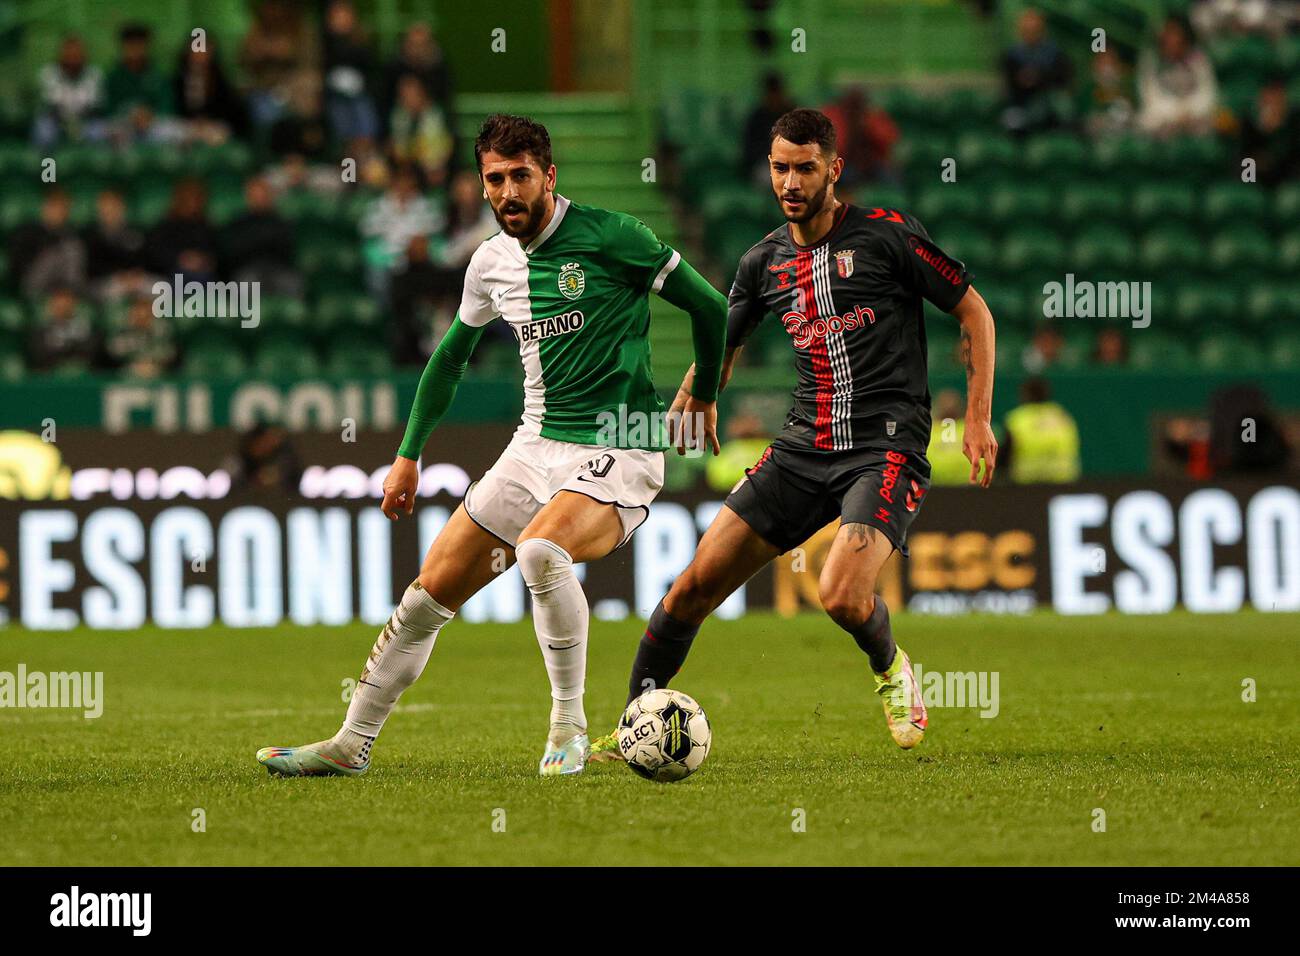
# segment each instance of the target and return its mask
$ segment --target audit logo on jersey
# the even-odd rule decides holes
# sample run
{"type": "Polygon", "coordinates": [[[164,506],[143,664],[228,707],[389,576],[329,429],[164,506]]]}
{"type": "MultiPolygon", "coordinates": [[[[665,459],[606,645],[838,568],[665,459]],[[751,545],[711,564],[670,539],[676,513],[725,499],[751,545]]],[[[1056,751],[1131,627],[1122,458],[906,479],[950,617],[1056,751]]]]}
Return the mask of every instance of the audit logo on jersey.
{"type": "Polygon", "coordinates": [[[578,309],[556,316],[518,325],[517,329],[520,342],[524,343],[576,331],[582,327],[585,321],[584,314],[578,309]]]}
{"type": "Polygon", "coordinates": [[[792,338],[796,348],[808,348],[814,340],[823,339],[829,334],[839,334],[876,323],[874,311],[870,307],[856,306],[853,310],[840,315],[833,315],[827,318],[820,317],[810,320],[802,313],[792,310],[783,315],[782,322],[787,332],[792,338]]]}

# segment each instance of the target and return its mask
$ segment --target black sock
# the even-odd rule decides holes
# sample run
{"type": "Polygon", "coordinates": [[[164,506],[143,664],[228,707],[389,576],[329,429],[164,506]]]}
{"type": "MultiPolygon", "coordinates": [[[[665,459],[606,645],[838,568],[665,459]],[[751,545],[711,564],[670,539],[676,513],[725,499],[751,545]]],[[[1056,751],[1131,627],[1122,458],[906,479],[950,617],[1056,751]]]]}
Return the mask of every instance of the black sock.
{"type": "Polygon", "coordinates": [[[875,595],[875,606],[871,615],[858,629],[850,633],[862,651],[868,655],[873,672],[882,673],[893,663],[896,647],[892,634],[888,609],[882,596],[875,595]]]}
{"type": "Polygon", "coordinates": [[[654,610],[643,635],[633,664],[629,685],[628,705],[648,690],[665,687],[681,668],[700,626],[678,621],[665,611],[662,599],[654,610]]]}

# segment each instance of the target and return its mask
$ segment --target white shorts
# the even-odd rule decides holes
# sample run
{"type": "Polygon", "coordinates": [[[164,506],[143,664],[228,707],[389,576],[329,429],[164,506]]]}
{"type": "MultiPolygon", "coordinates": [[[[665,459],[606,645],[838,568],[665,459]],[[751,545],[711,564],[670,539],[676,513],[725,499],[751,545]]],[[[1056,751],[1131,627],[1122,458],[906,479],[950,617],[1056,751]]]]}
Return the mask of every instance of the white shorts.
{"type": "Polygon", "coordinates": [[[494,465],[468,488],[463,502],[467,513],[480,526],[513,547],[521,533],[538,511],[560,491],[571,491],[617,506],[624,533],[616,547],[622,547],[648,516],[649,506],[664,484],[664,452],[562,442],[528,432],[521,426],[494,465]]]}

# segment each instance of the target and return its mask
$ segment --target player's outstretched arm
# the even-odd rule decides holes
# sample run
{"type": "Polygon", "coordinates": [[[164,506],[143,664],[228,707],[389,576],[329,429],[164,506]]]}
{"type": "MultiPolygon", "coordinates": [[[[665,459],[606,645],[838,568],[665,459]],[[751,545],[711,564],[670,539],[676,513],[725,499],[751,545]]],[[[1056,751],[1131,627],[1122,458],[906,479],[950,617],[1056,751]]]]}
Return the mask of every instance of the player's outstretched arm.
{"type": "Polygon", "coordinates": [[[670,411],[669,422],[681,422],[686,427],[674,427],[675,441],[679,454],[684,454],[687,447],[710,447],[715,455],[721,452],[716,430],[717,420],[716,401],[721,382],[727,319],[727,301],[696,270],[683,260],[667,275],[659,292],[664,300],[686,312],[691,320],[695,360],[670,411]]]}
{"type": "Polygon", "coordinates": [[[420,379],[402,443],[383,485],[384,496],[381,506],[383,514],[396,521],[400,511],[412,514],[419,480],[417,461],[430,435],[450,405],[469,359],[483,332],[483,327],[466,326],[458,315],[433,353],[420,379]]]}
{"type": "MultiPolygon", "coordinates": [[[[670,433],[679,454],[685,454],[685,439],[677,425],[688,412],[687,408],[694,399],[692,393],[696,365],[692,363],[685,375],[682,383],[677,392],[668,414],[670,433]]],[[[718,391],[724,390],[732,375],[735,364],[743,346],[728,346],[724,355],[718,391]]],[[[715,439],[714,446],[716,456],[720,450],[720,446],[715,439]]],[[[716,427],[714,434],[716,440],[716,427]]]]}
{"type": "Polygon", "coordinates": [[[997,461],[998,445],[991,426],[991,414],[995,356],[995,331],[993,318],[986,302],[972,285],[965,293],[952,312],[961,324],[961,352],[967,380],[967,408],[965,420],[963,450],[971,465],[970,482],[986,487],[991,484],[997,461]],[[984,472],[981,480],[979,464],[983,460],[984,472]]]}

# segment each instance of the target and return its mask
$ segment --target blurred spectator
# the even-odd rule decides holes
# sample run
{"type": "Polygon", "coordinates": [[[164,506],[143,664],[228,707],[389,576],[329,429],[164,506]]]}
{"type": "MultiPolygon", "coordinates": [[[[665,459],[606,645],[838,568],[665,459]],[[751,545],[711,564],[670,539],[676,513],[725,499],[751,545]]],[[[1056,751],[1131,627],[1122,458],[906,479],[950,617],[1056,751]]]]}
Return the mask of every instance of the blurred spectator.
{"type": "Polygon", "coordinates": [[[267,295],[299,297],[303,290],[303,280],[296,267],[295,234],[292,224],[275,209],[274,197],[268,181],[263,176],[253,176],[244,184],[246,210],[228,224],[223,231],[223,267],[230,278],[240,282],[258,282],[261,286],[261,293],[267,295]]]}
{"type": "Polygon", "coordinates": [[[54,290],[45,300],[40,320],[32,330],[29,345],[29,366],[36,371],[73,371],[93,367],[98,356],[99,344],[92,322],[72,288],[63,287],[54,290]]]}
{"type": "Polygon", "coordinates": [[[329,132],[325,121],[320,90],[304,88],[300,93],[295,109],[283,115],[270,130],[270,147],[273,154],[297,153],[311,160],[321,161],[329,157],[329,132]]]}
{"type": "Polygon", "coordinates": [[[1106,327],[1101,330],[1097,336],[1091,358],[1094,364],[1105,366],[1124,366],[1128,360],[1128,340],[1118,328],[1112,327],[1106,327]]]}
{"type": "Polygon", "coordinates": [[[1053,325],[1045,324],[1038,327],[1022,356],[1022,365],[1025,371],[1037,374],[1054,365],[1060,360],[1065,341],[1059,329],[1053,325]]]}
{"type": "Polygon", "coordinates": [[[171,98],[167,80],[153,65],[151,57],[151,33],[147,26],[130,23],[120,31],[120,54],[118,62],[108,74],[106,82],[106,109],[110,118],[117,121],[117,133],[128,138],[149,138],[154,131],[152,127],[157,118],[171,113],[171,98]]]}
{"type": "Polygon", "coordinates": [[[302,112],[314,93],[319,100],[320,77],[319,72],[320,57],[319,38],[310,25],[299,0],[260,0],[254,8],[252,24],[244,39],[240,62],[249,81],[248,102],[251,121],[259,128],[268,129],[291,112],[302,112]]]}
{"type": "MultiPolygon", "coordinates": [[[[344,187],[338,164],[310,164],[306,157],[299,153],[284,154],[279,163],[267,167],[263,172],[274,195],[283,196],[290,193],[307,192],[323,195],[337,195],[344,187]]],[[[360,171],[362,164],[358,159],[358,180],[362,181],[360,171]]]]}
{"type": "Polygon", "coordinates": [[[866,90],[858,85],[846,89],[836,100],[824,107],[823,111],[835,127],[838,151],[845,161],[843,173],[837,185],[837,190],[842,188],[850,192],[858,185],[869,183],[898,183],[898,175],[892,163],[892,150],[899,138],[899,130],[886,111],[871,104],[866,90]]]}
{"type": "Polygon", "coordinates": [[[1284,469],[1290,456],[1290,449],[1267,394],[1255,384],[1244,384],[1221,389],[1213,394],[1210,401],[1209,445],[1211,465],[1215,475],[1253,475],[1269,473],[1284,469]]]}
{"type": "Polygon", "coordinates": [[[147,295],[138,295],[131,300],[123,324],[108,335],[105,344],[107,359],[112,366],[138,378],[155,378],[169,371],[176,364],[177,348],[169,321],[154,315],[152,298],[147,295]]]}
{"type": "Polygon", "coordinates": [[[446,233],[438,245],[436,259],[438,265],[454,273],[457,287],[472,255],[483,241],[497,232],[499,227],[483,195],[483,188],[476,172],[463,169],[453,177],[450,192],[450,203],[446,233]]]}
{"type": "Polygon", "coordinates": [[[409,74],[400,79],[398,85],[398,103],[390,119],[390,151],[395,162],[412,162],[419,166],[427,182],[433,186],[442,186],[446,181],[454,144],[450,124],[442,109],[433,102],[417,76],[409,74]]]}
{"type": "Polygon", "coordinates": [[[426,23],[417,23],[410,26],[402,37],[398,54],[385,68],[383,109],[385,118],[391,117],[398,104],[398,87],[403,76],[414,75],[421,82],[430,101],[435,104],[448,116],[453,115],[451,78],[440,47],[431,28],[426,23]]]}
{"type": "Polygon", "coordinates": [[[754,178],[765,184],[769,179],[768,160],[770,145],[770,130],[778,118],[795,107],[784,86],[783,74],[774,70],[764,75],[760,100],[750,112],[745,123],[742,144],[742,168],[744,176],[754,178]]]}
{"type": "Polygon", "coordinates": [[[287,434],[282,428],[261,423],[251,429],[241,437],[237,452],[229,466],[234,488],[245,490],[280,492],[291,495],[297,494],[303,469],[299,458],[287,434]]]}
{"type": "Polygon", "coordinates": [[[183,45],[173,82],[173,99],[177,115],[188,123],[190,138],[209,143],[221,143],[233,135],[242,135],[246,132],[247,118],[241,97],[226,75],[220,60],[212,49],[210,40],[203,50],[195,50],[189,42],[183,45]]]}
{"type": "Polygon", "coordinates": [[[1208,480],[1213,474],[1210,452],[1209,423],[1203,419],[1179,417],[1166,422],[1161,442],[1167,454],[1179,462],[1188,477],[1197,480],[1208,480]]]}
{"type": "Polygon", "coordinates": [[[369,87],[375,64],[366,37],[360,26],[351,0],[332,0],[326,11],[323,48],[324,64],[325,105],[331,130],[337,141],[344,142],[358,137],[372,139],[378,137],[379,127],[376,106],[369,87]]]}
{"type": "Polygon", "coordinates": [[[1081,95],[1080,112],[1086,134],[1096,138],[1125,131],[1131,127],[1135,113],[1135,90],[1132,70],[1112,45],[1090,57],[1090,74],[1081,95]]]}
{"type": "Polygon", "coordinates": [[[751,412],[740,411],[730,417],[727,422],[725,436],[718,456],[708,456],[705,473],[708,487],[717,493],[724,494],[730,491],[745,475],[747,468],[753,467],[767,447],[771,439],[760,418],[751,412]]]}
{"type": "Polygon", "coordinates": [[[71,33],[62,40],[57,60],[43,67],[38,77],[39,99],[33,134],[35,144],[43,148],[51,146],[61,140],[95,139],[102,135],[102,123],[98,118],[103,102],[103,76],[98,67],[87,63],[85,46],[80,36],[71,33]]]}
{"type": "Polygon", "coordinates": [[[1039,377],[1030,377],[1021,386],[1021,404],[1008,413],[1005,420],[1005,437],[999,452],[999,464],[1008,470],[1012,482],[1018,484],[1043,483],[1069,483],[1077,480],[1080,473],[1079,433],[1075,421],[1066,409],[1052,400],[1048,381],[1039,377]]]}
{"type": "Polygon", "coordinates": [[[119,298],[124,290],[141,286],[147,282],[144,271],[144,234],[127,222],[126,204],[121,194],[115,190],[103,190],[96,199],[96,221],[85,229],[83,235],[86,252],[86,274],[100,300],[119,298]]]}
{"type": "Polygon", "coordinates": [[[71,202],[69,196],[60,188],[56,187],[45,193],[37,221],[19,226],[9,237],[8,256],[12,278],[26,297],[36,299],[62,286],[78,291],[84,283],[86,251],[82,240],[69,221],[71,202]]]}
{"type": "Polygon", "coordinates": [[[1072,68],[1069,60],[1047,33],[1046,22],[1041,11],[1029,7],[1022,12],[1017,22],[1018,41],[1003,53],[1001,63],[1008,105],[1003,115],[1003,123],[1010,132],[1023,133],[1059,125],[1065,117],[1065,96],[1072,82],[1072,68]]]}
{"type": "Polygon", "coordinates": [[[1165,20],[1158,36],[1156,49],[1145,49],[1139,57],[1138,76],[1140,107],[1138,122],[1143,132],[1162,137],[1186,134],[1202,134],[1211,131],[1216,112],[1217,88],[1213,68],[1207,55],[1194,45],[1187,22],[1176,15],[1165,20]]]}
{"type": "Polygon", "coordinates": [[[1273,0],[1196,0],[1189,14],[1199,35],[1206,38],[1247,33],[1280,36],[1285,30],[1290,6],[1290,18],[1294,20],[1300,13],[1295,8],[1295,4],[1273,0]]]}
{"type": "Polygon", "coordinates": [[[960,394],[955,389],[944,389],[936,395],[932,416],[932,432],[926,456],[931,466],[931,481],[933,485],[962,486],[969,484],[970,464],[963,451],[964,435],[964,408],[960,394]]]}
{"type": "Polygon", "coordinates": [[[368,207],[361,223],[364,251],[371,291],[386,299],[389,273],[399,266],[412,238],[432,235],[441,231],[445,224],[444,216],[420,191],[418,174],[411,165],[402,165],[395,170],[389,189],[368,207]]]}
{"type": "Polygon", "coordinates": [[[151,270],[169,280],[179,273],[187,280],[208,281],[216,279],[218,242],[216,231],[207,217],[207,189],[200,179],[181,179],[174,188],[171,205],[166,215],[148,233],[145,246],[145,262],[151,270]]]}
{"type": "Polygon", "coordinates": [[[393,360],[396,365],[424,365],[454,314],[455,302],[460,290],[460,276],[452,284],[444,271],[437,268],[429,258],[427,237],[420,235],[411,238],[406,249],[405,262],[393,275],[391,285],[391,305],[393,316],[393,360]]]}
{"type": "Polygon", "coordinates": [[[1244,119],[1240,134],[1240,155],[1253,158],[1256,162],[1257,182],[1274,186],[1284,181],[1300,178],[1300,116],[1289,102],[1285,77],[1273,77],[1260,89],[1254,111],[1244,119]]]}

